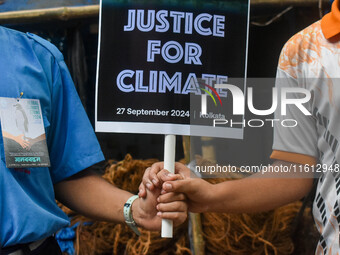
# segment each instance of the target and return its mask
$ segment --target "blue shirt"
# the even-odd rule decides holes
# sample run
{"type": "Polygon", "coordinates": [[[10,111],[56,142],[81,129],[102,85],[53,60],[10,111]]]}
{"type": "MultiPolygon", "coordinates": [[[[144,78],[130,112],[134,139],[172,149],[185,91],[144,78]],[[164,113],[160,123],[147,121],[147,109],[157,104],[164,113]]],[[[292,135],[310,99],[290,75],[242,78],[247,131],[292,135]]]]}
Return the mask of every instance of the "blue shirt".
{"type": "Polygon", "coordinates": [[[91,125],[80,101],[62,55],[53,45],[33,34],[26,34],[6,28],[0,26],[0,96],[16,98],[23,92],[23,98],[40,99],[51,164],[51,168],[6,169],[2,135],[0,136],[0,246],[2,247],[39,240],[50,235],[69,224],[68,218],[58,207],[55,202],[53,184],[58,182],[104,159],[103,155],[91,125]]]}

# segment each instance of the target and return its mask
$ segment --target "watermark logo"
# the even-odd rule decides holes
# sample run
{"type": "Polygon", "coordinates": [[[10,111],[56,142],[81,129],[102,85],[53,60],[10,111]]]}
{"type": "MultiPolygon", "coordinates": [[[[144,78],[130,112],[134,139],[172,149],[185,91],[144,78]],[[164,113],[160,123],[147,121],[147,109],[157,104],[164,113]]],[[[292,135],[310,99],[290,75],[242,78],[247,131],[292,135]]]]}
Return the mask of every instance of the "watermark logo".
{"type": "MultiPolygon", "coordinates": [[[[311,93],[308,89],[301,88],[283,87],[279,89],[275,88],[272,88],[272,103],[269,109],[256,109],[254,105],[254,95],[252,87],[248,87],[246,91],[247,93],[247,100],[244,92],[237,86],[229,84],[216,84],[214,87],[204,84],[208,88],[215,94],[220,101],[221,106],[223,105],[220,97],[215,89],[223,89],[228,91],[228,100],[232,100],[232,112],[233,116],[244,116],[246,106],[251,113],[257,116],[267,116],[272,114],[277,111],[283,116],[287,116],[287,107],[296,107],[303,114],[307,116],[312,115],[304,105],[311,99],[311,93]]],[[[243,121],[234,123],[245,126],[248,122],[250,127],[262,127],[266,121],[271,122],[273,127],[275,121],[279,121],[279,119],[267,119],[264,121],[260,119],[252,119],[247,121],[243,119],[243,121]]],[[[211,92],[206,89],[201,88],[201,90],[206,92],[206,94],[202,93],[201,98],[201,115],[207,115],[207,95],[210,95],[217,107],[216,101],[211,92]]],[[[219,118],[215,118],[213,121],[213,126],[230,124],[232,125],[233,121],[219,118]]],[[[281,120],[281,124],[286,127],[295,127],[298,122],[294,119],[285,119],[281,120]]]]}
{"type": "MultiPolygon", "coordinates": [[[[202,88],[199,88],[203,91],[206,92],[207,94],[203,94],[202,92],[201,97],[201,114],[207,114],[207,95],[208,94],[211,97],[214,102],[215,106],[217,106],[217,103],[214,97],[210,91],[206,89],[202,88]]],[[[219,95],[215,89],[213,87],[206,84],[203,84],[205,87],[209,89],[215,94],[219,101],[221,106],[223,106],[222,101],[219,95]]]]}

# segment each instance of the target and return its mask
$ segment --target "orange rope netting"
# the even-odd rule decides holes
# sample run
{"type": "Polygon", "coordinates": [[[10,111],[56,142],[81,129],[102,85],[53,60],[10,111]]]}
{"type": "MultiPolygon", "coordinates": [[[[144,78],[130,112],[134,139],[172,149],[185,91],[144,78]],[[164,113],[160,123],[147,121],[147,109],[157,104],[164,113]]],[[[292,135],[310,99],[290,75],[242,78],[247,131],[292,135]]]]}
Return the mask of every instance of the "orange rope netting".
{"type": "Polygon", "coordinates": [[[248,214],[206,213],[202,213],[202,225],[206,246],[206,250],[208,254],[219,254],[223,250],[223,254],[238,255],[246,255],[250,254],[254,255],[285,254],[291,254],[295,248],[291,239],[291,223],[301,207],[301,202],[297,202],[279,208],[269,212],[248,214]]]}

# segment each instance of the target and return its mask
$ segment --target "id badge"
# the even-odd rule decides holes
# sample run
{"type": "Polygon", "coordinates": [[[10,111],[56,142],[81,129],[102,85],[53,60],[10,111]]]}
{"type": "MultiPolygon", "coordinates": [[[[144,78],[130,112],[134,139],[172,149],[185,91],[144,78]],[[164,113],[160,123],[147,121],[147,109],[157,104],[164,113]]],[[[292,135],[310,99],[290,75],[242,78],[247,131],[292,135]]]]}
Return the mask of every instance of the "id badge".
{"type": "Polygon", "coordinates": [[[4,146],[6,166],[8,168],[46,167],[50,167],[50,162],[46,140],[46,136],[43,121],[40,104],[40,100],[34,99],[8,98],[0,97],[1,123],[2,133],[4,146]]]}

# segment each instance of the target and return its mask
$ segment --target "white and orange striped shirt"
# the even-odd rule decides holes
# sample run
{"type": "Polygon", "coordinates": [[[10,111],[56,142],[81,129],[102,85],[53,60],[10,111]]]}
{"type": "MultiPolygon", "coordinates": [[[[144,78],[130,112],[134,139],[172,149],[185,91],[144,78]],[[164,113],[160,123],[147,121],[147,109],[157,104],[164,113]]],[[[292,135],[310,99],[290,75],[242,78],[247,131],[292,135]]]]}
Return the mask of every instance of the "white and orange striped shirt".
{"type": "Polygon", "coordinates": [[[292,37],[286,44],[281,53],[277,72],[276,87],[298,87],[307,89],[311,92],[312,98],[305,106],[312,115],[307,117],[295,106],[288,107],[286,116],[276,116],[276,118],[297,120],[298,126],[291,128],[276,125],[274,129],[274,138],[272,158],[300,164],[316,165],[313,171],[323,172],[319,178],[316,195],[313,206],[313,213],[316,225],[321,235],[315,254],[340,254],[340,147],[339,143],[340,139],[340,13],[339,8],[340,0],[335,0],[332,6],[332,11],[320,20],[292,37]]]}

